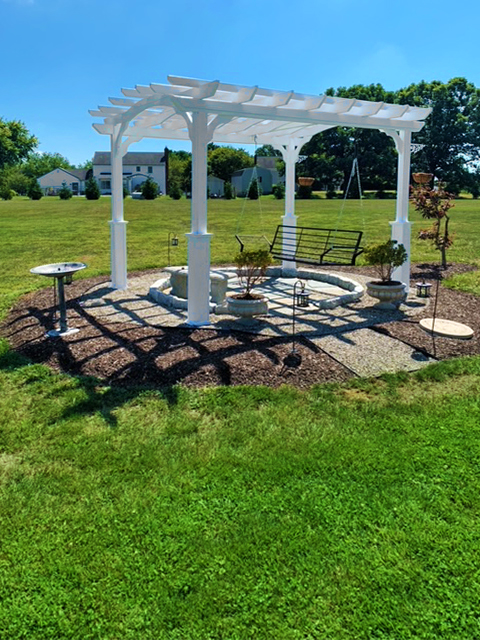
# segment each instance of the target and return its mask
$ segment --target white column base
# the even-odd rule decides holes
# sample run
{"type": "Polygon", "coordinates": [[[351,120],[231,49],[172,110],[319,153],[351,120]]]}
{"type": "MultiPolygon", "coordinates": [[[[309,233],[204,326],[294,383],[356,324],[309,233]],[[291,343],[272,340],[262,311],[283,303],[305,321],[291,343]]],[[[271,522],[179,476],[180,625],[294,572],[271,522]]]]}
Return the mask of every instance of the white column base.
{"type": "Polygon", "coordinates": [[[126,234],[127,221],[110,221],[111,233],[111,282],[110,287],[122,290],[127,289],[127,257],[126,234]]]}
{"type": "MultiPolygon", "coordinates": [[[[282,260],[282,275],[286,277],[296,277],[297,270],[295,261],[282,260]]],[[[294,254],[296,246],[296,230],[293,236],[283,240],[282,250],[284,254],[290,252],[294,254]]],[[[293,214],[287,214],[282,217],[282,224],[287,226],[296,227],[297,225],[297,216],[293,214]]]]}
{"type": "Polygon", "coordinates": [[[410,258],[411,236],[411,231],[412,223],[406,220],[404,221],[399,221],[391,222],[391,239],[396,240],[399,244],[403,244],[408,254],[408,259],[402,266],[395,269],[392,274],[392,279],[405,283],[407,292],[410,286],[410,268],[411,262],[410,258]]]}
{"type": "Polygon", "coordinates": [[[210,324],[209,316],[210,314],[210,244],[211,234],[206,233],[204,234],[186,233],[188,244],[188,313],[187,324],[194,326],[202,326],[210,324]]]}

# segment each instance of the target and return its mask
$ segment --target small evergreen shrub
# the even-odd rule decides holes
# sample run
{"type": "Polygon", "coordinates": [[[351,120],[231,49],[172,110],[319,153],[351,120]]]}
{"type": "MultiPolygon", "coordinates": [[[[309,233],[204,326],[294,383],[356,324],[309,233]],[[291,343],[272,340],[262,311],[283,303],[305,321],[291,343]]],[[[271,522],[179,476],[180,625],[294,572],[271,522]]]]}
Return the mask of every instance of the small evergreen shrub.
{"type": "Polygon", "coordinates": [[[224,199],[229,200],[233,199],[234,195],[233,188],[231,182],[225,182],[224,185],[224,199]]]}
{"type": "Polygon", "coordinates": [[[123,188],[123,198],[125,199],[130,193],[126,185],[124,183],[123,188]]]}
{"type": "Polygon", "coordinates": [[[61,188],[58,193],[60,199],[65,200],[72,198],[72,192],[68,187],[65,181],[64,181],[61,188]]]}
{"type": "Polygon", "coordinates": [[[182,196],[182,192],[180,187],[177,182],[172,182],[170,185],[169,191],[169,195],[172,199],[177,200],[181,199],[182,196]]]}
{"type": "Polygon", "coordinates": [[[331,188],[329,188],[326,192],[326,198],[329,199],[333,199],[337,197],[337,194],[335,190],[331,188]]]}
{"type": "Polygon", "coordinates": [[[91,200],[98,200],[100,197],[100,190],[97,181],[92,175],[86,182],[85,189],[85,195],[86,199],[91,200]]]}
{"type": "Polygon", "coordinates": [[[35,200],[40,200],[43,196],[43,192],[37,180],[33,179],[28,190],[27,194],[30,199],[35,200]]]}
{"type": "Polygon", "coordinates": [[[258,200],[261,194],[261,189],[259,186],[257,179],[253,179],[251,183],[248,192],[247,197],[252,200],[258,200]]]}
{"type": "Polygon", "coordinates": [[[141,192],[143,196],[146,200],[152,200],[156,198],[158,194],[158,184],[150,177],[142,183],[141,188],[141,192]]]}
{"type": "Polygon", "coordinates": [[[281,200],[285,198],[285,186],[282,184],[274,184],[272,188],[272,192],[275,198],[279,200],[281,200]]]}

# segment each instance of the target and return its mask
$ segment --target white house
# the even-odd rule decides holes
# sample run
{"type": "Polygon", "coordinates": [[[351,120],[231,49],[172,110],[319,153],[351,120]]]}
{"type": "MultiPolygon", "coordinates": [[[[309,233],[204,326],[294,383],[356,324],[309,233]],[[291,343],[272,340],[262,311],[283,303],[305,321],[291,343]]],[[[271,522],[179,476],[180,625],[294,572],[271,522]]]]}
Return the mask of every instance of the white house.
{"type": "Polygon", "coordinates": [[[87,178],[87,169],[82,170],[57,168],[38,178],[38,182],[43,191],[47,195],[56,195],[61,188],[63,183],[65,183],[75,195],[83,194],[85,190],[85,182],[87,178]]]}
{"type": "MultiPolygon", "coordinates": [[[[165,194],[167,190],[168,156],[168,150],[166,147],[164,152],[127,152],[123,157],[123,183],[131,193],[150,177],[156,182],[161,193],[165,194]]],[[[111,180],[111,152],[96,152],[94,153],[93,164],[93,176],[97,180],[102,195],[107,195],[111,194],[112,187],[111,180]]]]}

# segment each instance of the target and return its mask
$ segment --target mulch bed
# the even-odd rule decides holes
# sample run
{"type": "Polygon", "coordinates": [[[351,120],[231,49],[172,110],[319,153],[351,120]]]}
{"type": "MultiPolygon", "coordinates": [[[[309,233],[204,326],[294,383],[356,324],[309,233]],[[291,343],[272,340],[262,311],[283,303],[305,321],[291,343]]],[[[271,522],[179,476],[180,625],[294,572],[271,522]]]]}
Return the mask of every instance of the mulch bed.
{"type": "MultiPolygon", "coordinates": [[[[109,281],[104,276],[75,282],[67,288],[69,324],[82,330],[78,333],[61,339],[45,339],[45,332],[53,326],[52,287],[23,296],[14,307],[0,329],[0,335],[7,338],[13,348],[33,361],[73,375],[93,376],[109,384],[125,386],[146,386],[165,389],[179,383],[192,387],[247,384],[274,387],[287,383],[299,388],[308,388],[315,384],[334,381],[341,382],[355,376],[352,372],[305,339],[299,338],[297,351],[301,356],[300,367],[289,358],[291,351],[291,339],[209,329],[159,328],[116,323],[110,324],[91,317],[79,304],[81,296],[95,284],[109,281]]],[[[438,359],[480,354],[480,297],[449,290],[440,285],[438,316],[464,323],[472,327],[475,333],[473,339],[464,341],[435,338],[435,352],[438,359]]],[[[418,319],[432,315],[431,306],[422,317],[380,325],[375,329],[402,341],[433,356],[433,339],[418,326],[418,319]]],[[[427,264],[412,267],[412,283],[424,277],[430,282],[443,277],[472,270],[470,265],[453,264],[444,273],[427,264]]],[[[368,267],[341,269],[349,273],[370,274],[368,267]]]]}

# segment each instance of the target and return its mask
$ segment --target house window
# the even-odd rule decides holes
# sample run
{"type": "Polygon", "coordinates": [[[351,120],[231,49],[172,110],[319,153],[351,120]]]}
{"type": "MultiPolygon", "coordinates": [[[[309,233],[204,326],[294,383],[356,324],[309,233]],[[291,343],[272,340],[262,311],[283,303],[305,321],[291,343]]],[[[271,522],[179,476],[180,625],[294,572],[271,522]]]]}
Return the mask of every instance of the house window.
{"type": "Polygon", "coordinates": [[[148,166],[148,172],[149,174],[153,173],[153,168],[152,166],[148,166]]]}
{"type": "Polygon", "coordinates": [[[78,181],[71,184],[73,193],[78,193],[79,187],[78,181]]]}
{"type": "Polygon", "coordinates": [[[141,167],[140,166],[136,166],[136,172],[140,172],[141,171],[141,167]]]}
{"type": "Polygon", "coordinates": [[[262,181],[262,177],[261,175],[258,179],[261,184],[262,181]]]}
{"type": "Polygon", "coordinates": [[[100,183],[100,188],[103,190],[110,190],[111,188],[111,181],[109,180],[101,180],[100,183]]]}

